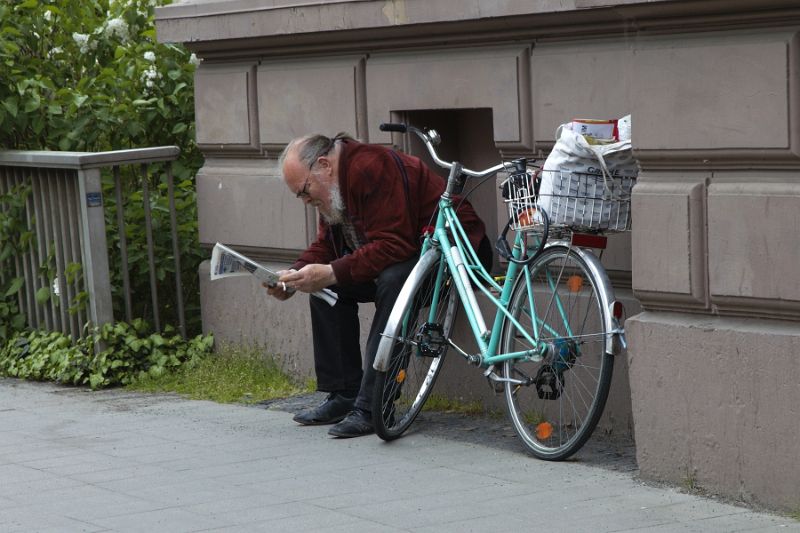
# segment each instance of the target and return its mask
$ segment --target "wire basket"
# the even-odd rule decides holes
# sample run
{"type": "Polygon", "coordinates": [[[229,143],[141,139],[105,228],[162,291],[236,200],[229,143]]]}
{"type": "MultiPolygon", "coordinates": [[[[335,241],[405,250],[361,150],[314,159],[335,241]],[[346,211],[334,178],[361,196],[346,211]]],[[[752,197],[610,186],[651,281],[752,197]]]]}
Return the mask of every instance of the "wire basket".
{"type": "Polygon", "coordinates": [[[519,231],[528,231],[535,230],[537,226],[537,208],[543,209],[548,215],[551,226],[560,226],[582,231],[611,233],[631,230],[630,204],[631,190],[637,179],[630,177],[614,177],[606,180],[602,175],[589,174],[564,171],[550,171],[544,170],[536,174],[519,174],[509,178],[507,203],[513,229],[519,231]],[[538,174],[541,178],[538,197],[535,192],[534,182],[538,174]]]}

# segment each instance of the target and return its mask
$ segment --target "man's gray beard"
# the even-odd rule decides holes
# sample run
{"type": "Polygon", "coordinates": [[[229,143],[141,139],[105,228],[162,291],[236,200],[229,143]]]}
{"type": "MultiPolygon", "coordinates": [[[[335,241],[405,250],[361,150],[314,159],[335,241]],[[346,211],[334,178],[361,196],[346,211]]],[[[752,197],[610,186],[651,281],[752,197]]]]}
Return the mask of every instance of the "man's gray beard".
{"type": "Polygon", "coordinates": [[[327,214],[320,210],[320,214],[325,222],[330,225],[340,224],[344,222],[345,216],[344,218],[345,207],[338,183],[334,183],[330,189],[330,197],[329,195],[331,213],[327,214]]]}

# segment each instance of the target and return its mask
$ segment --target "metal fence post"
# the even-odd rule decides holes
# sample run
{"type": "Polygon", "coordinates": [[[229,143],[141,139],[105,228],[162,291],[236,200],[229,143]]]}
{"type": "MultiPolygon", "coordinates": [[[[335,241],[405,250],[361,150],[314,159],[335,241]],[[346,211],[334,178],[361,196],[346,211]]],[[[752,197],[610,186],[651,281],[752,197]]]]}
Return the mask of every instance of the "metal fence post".
{"type": "Polygon", "coordinates": [[[83,273],[86,287],[89,292],[89,319],[95,327],[114,322],[109,269],[106,233],[101,182],[101,170],[96,168],[78,170],[79,200],[81,212],[83,273]]]}

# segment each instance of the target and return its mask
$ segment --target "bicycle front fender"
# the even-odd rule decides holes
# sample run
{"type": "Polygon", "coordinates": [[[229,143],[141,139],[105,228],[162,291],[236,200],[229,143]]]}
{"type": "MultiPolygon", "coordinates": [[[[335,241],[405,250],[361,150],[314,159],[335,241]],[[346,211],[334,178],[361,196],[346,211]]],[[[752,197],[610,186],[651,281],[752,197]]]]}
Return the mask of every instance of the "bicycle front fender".
{"type": "Polygon", "coordinates": [[[383,332],[378,346],[373,366],[376,371],[384,372],[388,371],[391,353],[392,339],[395,335],[402,320],[402,315],[408,301],[412,297],[420,283],[424,281],[425,277],[430,270],[439,260],[442,252],[437,248],[433,248],[425,252],[411,271],[398,296],[383,332]]]}

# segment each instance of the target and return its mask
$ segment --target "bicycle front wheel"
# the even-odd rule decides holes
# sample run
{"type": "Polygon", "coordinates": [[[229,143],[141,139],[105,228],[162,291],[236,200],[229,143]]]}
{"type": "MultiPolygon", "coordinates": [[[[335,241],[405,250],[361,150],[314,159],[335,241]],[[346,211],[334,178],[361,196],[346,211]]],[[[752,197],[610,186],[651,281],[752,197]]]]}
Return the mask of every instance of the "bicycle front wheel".
{"type": "Polygon", "coordinates": [[[556,245],[546,249],[529,267],[529,278],[522,271],[511,296],[509,311],[525,331],[539,343],[533,347],[510,320],[506,319],[502,341],[503,351],[507,353],[541,348],[542,358],[538,362],[528,358],[504,361],[503,376],[508,379],[504,391],[508,412],[516,431],[529,451],[538,458],[548,460],[564,460],[582,447],[591,435],[603,411],[609,391],[614,357],[606,352],[608,310],[602,305],[601,291],[609,291],[607,276],[590,269],[586,261],[575,251],[566,246],[556,245]]]}
{"type": "Polygon", "coordinates": [[[387,371],[376,373],[372,412],[376,435],[385,440],[397,439],[409,427],[421,410],[430,393],[443,364],[456,313],[457,293],[451,278],[447,272],[443,271],[438,285],[436,281],[439,268],[447,269],[443,259],[434,263],[412,283],[417,283],[408,298],[395,304],[403,306],[402,320],[391,330],[387,329],[384,333],[392,342],[390,360],[387,371]]]}

